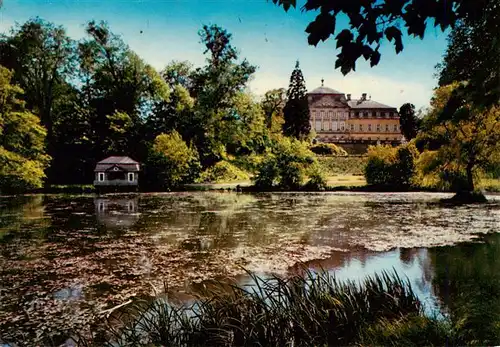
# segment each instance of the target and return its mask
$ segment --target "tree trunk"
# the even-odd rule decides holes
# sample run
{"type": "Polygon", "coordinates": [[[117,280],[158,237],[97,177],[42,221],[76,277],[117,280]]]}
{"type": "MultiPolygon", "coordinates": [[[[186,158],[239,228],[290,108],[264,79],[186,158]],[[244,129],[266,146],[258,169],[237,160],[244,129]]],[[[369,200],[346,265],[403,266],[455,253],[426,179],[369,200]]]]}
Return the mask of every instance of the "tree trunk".
{"type": "Polygon", "coordinates": [[[466,187],[468,192],[473,192],[474,190],[474,186],[473,173],[472,168],[473,170],[473,165],[470,163],[468,163],[466,168],[467,182],[467,187],[466,187]]]}

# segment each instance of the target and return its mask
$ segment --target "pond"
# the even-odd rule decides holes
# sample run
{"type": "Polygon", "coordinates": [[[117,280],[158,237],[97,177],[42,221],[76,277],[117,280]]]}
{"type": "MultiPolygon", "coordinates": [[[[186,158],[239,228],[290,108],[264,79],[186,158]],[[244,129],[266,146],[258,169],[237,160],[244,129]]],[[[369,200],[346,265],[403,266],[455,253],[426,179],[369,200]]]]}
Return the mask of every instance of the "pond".
{"type": "Polygon", "coordinates": [[[429,312],[451,314],[465,305],[473,305],[481,312],[489,312],[491,320],[482,325],[484,329],[499,326],[500,290],[500,234],[500,196],[487,196],[491,203],[484,205],[447,206],[438,202],[449,194],[410,193],[317,193],[246,194],[223,192],[196,192],[188,193],[87,196],[42,195],[0,198],[0,343],[15,343],[29,345],[41,335],[68,331],[89,324],[95,314],[126,301],[135,296],[151,295],[166,288],[179,300],[186,300],[196,284],[213,279],[236,278],[243,284],[248,281],[244,269],[261,274],[285,274],[293,271],[300,262],[312,268],[326,268],[342,279],[358,279],[382,270],[395,271],[408,277],[429,312]]]}

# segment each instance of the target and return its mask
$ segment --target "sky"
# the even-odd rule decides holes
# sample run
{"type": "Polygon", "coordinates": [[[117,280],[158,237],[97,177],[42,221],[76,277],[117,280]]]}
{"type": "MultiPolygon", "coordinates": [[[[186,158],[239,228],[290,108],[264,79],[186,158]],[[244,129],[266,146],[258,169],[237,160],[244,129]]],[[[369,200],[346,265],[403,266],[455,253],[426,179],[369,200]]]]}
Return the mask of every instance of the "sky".
{"type": "MultiPolygon", "coordinates": [[[[364,59],[358,60],[356,71],[344,76],[334,68],[337,53],[333,37],[328,41],[319,43],[317,47],[308,45],[305,29],[308,23],[315,18],[315,14],[292,9],[288,13],[268,0],[55,0],[3,0],[3,5],[0,9],[0,33],[7,33],[13,25],[37,16],[66,28],[68,35],[75,39],[83,39],[85,23],[90,20],[107,21],[113,33],[121,35],[123,40],[144,60],[159,70],[173,60],[188,60],[196,66],[204,64],[203,48],[197,33],[204,24],[217,24],[232,33],[234,45],[243,57],[258,68],[249,86],[251,91],[257,95],[262,95],[268,90],[288,86],[290,75],[298,58],[309,91],[318,87],[324,78],[324,85],[351,95],[355,98],[366,92],[372,99],[398,108],[408,101],[420,108],[428,106],[433,89],[436,85],[435,66],[441,59],[446,47],[446,36],[438,29],[428,28],[424,40],[407,38],[403,52],[397,55],[389,42],[381,46],[382,59],[378,65],[372,69],[364,59]]],[[[337,23],[337,33],[346,25],[346,20],[342,17],[337,23]]]]}

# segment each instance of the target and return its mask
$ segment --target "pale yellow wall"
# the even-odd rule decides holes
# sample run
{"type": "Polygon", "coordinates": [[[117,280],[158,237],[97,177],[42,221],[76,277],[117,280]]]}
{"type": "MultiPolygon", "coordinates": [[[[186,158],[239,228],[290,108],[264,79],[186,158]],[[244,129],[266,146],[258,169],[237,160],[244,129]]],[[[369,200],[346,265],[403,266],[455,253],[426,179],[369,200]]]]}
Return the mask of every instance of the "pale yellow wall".
{"type": "MultiPolygon", "coordinates": [[[[337,102],[335,105],[331,105],[315,107],[310,103],[310,119],[311,127],[316,133],[318,138],[326,142],[347,141],[352,140],[391,141],[402,141],[402,136],[399,129],[399,117],[385,118],[375,118],[379,116],[385,117],[387,111],[380,111],[375,109],[369,110],[353,110],[347,107],[342,108],[337,102]],[[353,118],[356,112],[360,112],[364,117],[364,112],[369,112],[369,118],[353,118]],[[317,129],[317,125],[316,121],[320,121],[323,129],[317,129]],[[341,131],[341,122],[344,122],[344,129],[341,131]],[[333,122],[336,122],[337,127],[334,131],[333,122]],[[377,131],[377,124],[380,124],[380,131],[377,131]],[[360,131],[359,125],[363,125],[363,129],[360,131]],[[389,125],[389,131],[386,131],[386,125],[389,125]],[[351,124],[354,125],[354,130],[351,130],[351,124]],[[370,124],[371,126],[371,131],[368,130],[370,124]],[[393,128],[396,124],[397,128],[393,128]],[[321,112],[323,110],[323,117],[321,112]]],[[[324,100],[330,100],[326,97],[324,100]]]]}

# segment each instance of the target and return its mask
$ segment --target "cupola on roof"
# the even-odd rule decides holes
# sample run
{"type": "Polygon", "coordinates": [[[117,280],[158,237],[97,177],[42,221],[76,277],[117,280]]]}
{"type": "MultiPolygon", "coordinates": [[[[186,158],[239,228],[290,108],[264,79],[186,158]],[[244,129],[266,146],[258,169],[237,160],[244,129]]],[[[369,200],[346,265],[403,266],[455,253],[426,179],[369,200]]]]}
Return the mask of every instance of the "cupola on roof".
{"type": "Polygon", "coordinates": [[[344,93],[325,86],[324,85],[324,79],[322,79],[321,82],[322,82],[320,87],[317,88],[308,93],[309,94],[330,94],[343,95],[344,93]]]}

